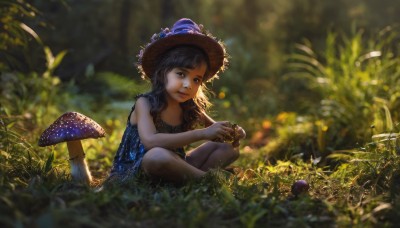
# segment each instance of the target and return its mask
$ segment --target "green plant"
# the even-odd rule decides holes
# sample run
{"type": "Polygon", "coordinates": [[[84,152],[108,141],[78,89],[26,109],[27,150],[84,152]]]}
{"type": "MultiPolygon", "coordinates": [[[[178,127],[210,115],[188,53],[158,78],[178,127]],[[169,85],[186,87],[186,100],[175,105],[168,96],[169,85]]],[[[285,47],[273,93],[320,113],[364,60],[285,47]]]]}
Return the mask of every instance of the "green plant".
{"type": "Polygon", "coordinates": [[[297,51],[289,56],[289,66],[290,72],[285,76],[287,80],[293,80],[302,81],[306,88],[314,94],[312,99],[306,96],[301,98],[314,102],[316,93],[321,101],[318,105],[310,102],[308,106],[308,113],[316,116],[316,119],[326,131],[318,140],[325,140],[319,143],[323,148],[319,148],[320,152],[326,154],[330,149],[347,148],[358,143],[363,144],[371,135],[370,126],[375,125],[374,132],[383,132],[392,130],[392,116],[388,109],[392,107],[397,107],[399,101],[400,59],[395,51],[397,34],[393,28],[388,28],[368,39],[360,30],[350,37],[340,36],[332,32],[328,33],[325,52],[322,57],[315,53],[310,43],[299,44],[295,47],[297,51]]]}
{"type": "Polygon", "coordinates": [[[8,69],[21,68],[22,64],[16,52],[16,46],[21,50],[27,47],[30,39],[24,28],[28,27],[22,22],[26,18],[34,18],[38,11],[31,5],[25,1],[8,1],[2,0],[0,3],[0,21],[2,25],[0,28],[0,70],[8,69]]]}
{"type": "Polygon", "coordinates": [[[58,87],[61,81],[53,74],[67,52],[63,51],[54,56],[48,46],[44,45],[37,33],[21,21],[26,17],[34,17],[39,12],[25,1],[1,1],[0,4],[5,7],[0,9],[3,13],[0,18],[4,25],[0,31],[1,40],[0,44],[1,56],[0,67],[1,71],[0,86],[1,95],[0,100],[0,129],[1,139],[0,143],[1,161],[1,171],[4,175],[3,184],[8,188],[27,187],[31,178],[54,178],[59,174],[54,171],[54,151],[47,155],[39,155],[32,143],[36,141],[37,136],[42,129],[46,116],[56,115],[58,111],[57,101],[61,101],[62,97],[58,87]],[[32,37],[43,52],[42,54],[45,58],[46,68],[42,73],[31,69],[27,72],[23,72],[18,66],[29,60],[24,58],[17,59],[13,54],[19,51],[25,52],[31,44],[32,37]]]}

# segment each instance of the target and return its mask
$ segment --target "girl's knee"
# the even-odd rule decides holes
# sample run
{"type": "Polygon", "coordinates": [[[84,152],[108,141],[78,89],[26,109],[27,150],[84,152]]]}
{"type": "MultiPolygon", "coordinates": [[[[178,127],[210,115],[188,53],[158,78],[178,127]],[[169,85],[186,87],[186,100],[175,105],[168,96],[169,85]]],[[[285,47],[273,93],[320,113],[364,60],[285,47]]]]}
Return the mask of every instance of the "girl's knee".
{"type": "Polygon", "coordinates": [[[234,148],[235,147],[231,146],[232,150],[231,148],[231,152],[232,160],[234,161],[238,159],[240,155],[239,149],[238,147],[234,148]]]}
{"type": "Polygon", "coordinates": [[[171,152],[165,149],[161,148],[154,148],[150,150],[144,155],[142,162],[142,167],[146,173],[156,175],[166,170],[171,164],[174,160],[175,159],[171,152]]]}
{"type": "Polygon", "coordinates": [[[220,143],[220,148],[229,158],[229,160],[234,161],[238,159],[240,155],[239,148],[234,148],[231,144],[225,143],[220,143]]]}

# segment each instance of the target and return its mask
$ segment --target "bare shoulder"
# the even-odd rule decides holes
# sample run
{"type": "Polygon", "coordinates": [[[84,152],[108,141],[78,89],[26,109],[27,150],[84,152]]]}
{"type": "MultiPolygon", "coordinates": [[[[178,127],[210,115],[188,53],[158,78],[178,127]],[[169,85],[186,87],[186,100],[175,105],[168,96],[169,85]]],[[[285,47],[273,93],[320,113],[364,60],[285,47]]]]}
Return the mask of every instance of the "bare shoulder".
{"type": "Polygon", "coordinates": [[[148,109],[149,111],[150,107],[150,103],[149,100],[145,97],[139,97],[136,102],[135,105],[135,109],[148,109]]]}
{"type": "Polygon", "coordinates": [[[135,108],[131,115],[130,120],[131,124],[135,125],[136,124],[138,123],[138,119],[141,118],[148,116],[150,116],[150,104],[147,98],[143,97],[141,97],[137,99],[135,103],[135,108]]]}

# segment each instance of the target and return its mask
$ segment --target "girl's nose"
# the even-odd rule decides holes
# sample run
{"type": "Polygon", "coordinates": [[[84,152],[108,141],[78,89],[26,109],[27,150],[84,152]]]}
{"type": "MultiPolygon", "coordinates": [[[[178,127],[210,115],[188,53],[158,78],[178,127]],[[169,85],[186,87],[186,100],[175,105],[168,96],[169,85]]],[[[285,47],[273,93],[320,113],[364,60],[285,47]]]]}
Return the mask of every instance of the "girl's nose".
{"type": "Polygon", "coordinates": [[[186,81],[185,83],[184,81],[184,88],[189,89],[191,89],[191,85],[190,82],[186,81]]]}

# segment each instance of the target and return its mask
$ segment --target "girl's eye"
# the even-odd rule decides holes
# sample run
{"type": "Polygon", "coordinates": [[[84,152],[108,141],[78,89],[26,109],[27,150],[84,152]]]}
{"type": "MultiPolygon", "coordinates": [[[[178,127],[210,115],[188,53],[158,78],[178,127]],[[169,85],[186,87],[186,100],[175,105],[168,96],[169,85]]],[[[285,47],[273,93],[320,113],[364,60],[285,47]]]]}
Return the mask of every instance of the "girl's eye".
{"type": "Polygon", "coordinates": [[[197,78],[196,79],[195,77],[194,82],[199,84],[200,82],[201,84],[201,79],[197,78]]]}
{"type": "Polygon", "coordinates": [[[185,76],[183,72],[177,72],[177,75],[180,77],[184,77],[185,76]]]}

